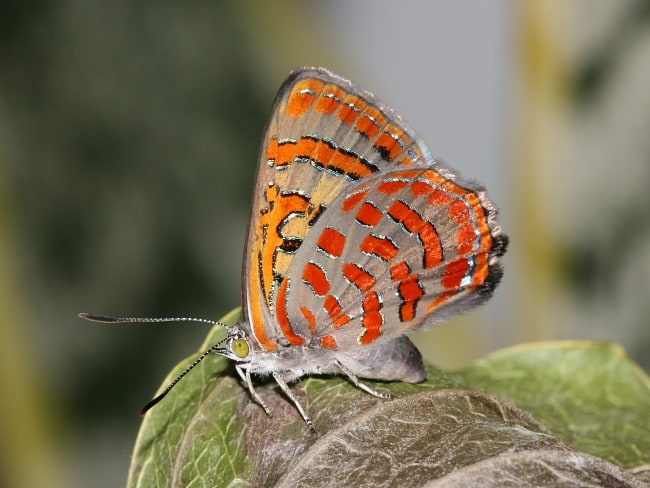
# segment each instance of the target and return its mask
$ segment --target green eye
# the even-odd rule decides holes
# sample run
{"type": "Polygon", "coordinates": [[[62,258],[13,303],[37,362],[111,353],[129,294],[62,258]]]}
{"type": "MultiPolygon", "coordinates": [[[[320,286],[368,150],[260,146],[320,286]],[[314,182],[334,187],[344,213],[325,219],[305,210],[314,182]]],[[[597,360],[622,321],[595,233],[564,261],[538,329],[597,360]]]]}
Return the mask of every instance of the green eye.
{"type": "Polygon", "coordinates": [[[241,338],[233,341],[231,345],[231,350],[233,354],[240,358],[244,358],[248,356],[250,349],[249,345],[246,339],[241,338]]]}

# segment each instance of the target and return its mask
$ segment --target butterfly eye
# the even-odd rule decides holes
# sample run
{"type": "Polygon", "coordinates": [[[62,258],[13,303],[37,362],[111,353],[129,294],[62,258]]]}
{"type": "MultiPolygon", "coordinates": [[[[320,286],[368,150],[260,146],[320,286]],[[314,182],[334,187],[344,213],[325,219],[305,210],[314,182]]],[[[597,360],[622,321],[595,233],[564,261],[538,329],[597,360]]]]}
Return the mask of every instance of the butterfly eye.
{"type": "Polygon", "coordinates": [[[231,344],[231,350],[234,355],[238,357],[243,359],[243,358],[247,357],[250,351],[250,347],[246,339],[241,338],[234,340],[231,344]]]}

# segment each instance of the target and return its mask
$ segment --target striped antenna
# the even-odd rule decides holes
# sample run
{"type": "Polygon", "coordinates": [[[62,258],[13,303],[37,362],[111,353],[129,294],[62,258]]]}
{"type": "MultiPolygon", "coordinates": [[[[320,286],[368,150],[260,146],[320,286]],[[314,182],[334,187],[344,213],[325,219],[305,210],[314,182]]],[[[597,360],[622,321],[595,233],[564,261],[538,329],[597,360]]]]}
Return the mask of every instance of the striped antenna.
{"type": "MultiPolygon", "coordinates": [[[[227,329],[231,326],[219,322],[206,319],[182,317],[172,318],[123,317],[117,317],[91,313],[85,313],[83,312],[78,314],[79,317],[90,321],[105,323],[151,323],[174,322],[196,322],[211,325],[218,325],[227,329]]],[[[226,339],[224,339],[203,353],[158,395],[145,405],[140,412],[142,416],[150,409],[162,400],[177,383],[212,352],[218,353],[226,339]]]]}
{"type": "Polygon", "coordinates": [[[99,314],[87,313],[82,312],[78,314],[79,317],[90,321],[106,323],[151,323],[174,322],[196,322],[211,325],[220,325],[228,330],[229,326],[220,322],[214,321],[206,319],[186,317],[164,318],[132,317],[117,317],[99,314]]]}
{"type": "Polygon", "coordinates": [[[222,349],[220,346],[227,340],[224,339],[213,346],[202,354],[189,366],[171,383],[158,395],[145,405],[140,411],[140,415],[143,415],[150,409],[162,400],[177,383],[188,373],[212,352],[217,352],[222,349]]]}

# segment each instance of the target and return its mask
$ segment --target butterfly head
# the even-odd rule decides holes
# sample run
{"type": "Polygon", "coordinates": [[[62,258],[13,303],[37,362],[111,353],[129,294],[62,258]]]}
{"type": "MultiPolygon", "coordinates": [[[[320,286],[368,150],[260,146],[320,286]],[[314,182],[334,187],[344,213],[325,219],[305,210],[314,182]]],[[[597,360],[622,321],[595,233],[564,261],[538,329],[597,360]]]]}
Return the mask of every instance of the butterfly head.
{"type": "Polygon", "coordinates": [[[221,342],[225,342],[225,347],[215,348],[214,352],[237,362],[251,362],[253,347],[248,335],[241,327],[235,325],[228,328],[227,337],[221,342]]]}

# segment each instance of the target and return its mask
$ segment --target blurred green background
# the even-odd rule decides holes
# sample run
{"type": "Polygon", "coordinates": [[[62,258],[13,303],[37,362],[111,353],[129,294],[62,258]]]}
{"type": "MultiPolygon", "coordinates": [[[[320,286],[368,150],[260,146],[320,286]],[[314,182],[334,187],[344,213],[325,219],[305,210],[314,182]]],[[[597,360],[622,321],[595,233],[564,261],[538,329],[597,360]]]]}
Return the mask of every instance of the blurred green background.
{"type": "Polygon", "coordinates": [[[194,316],[216,319],[240,304],[240,266],[260,139],[275,92],[290,70],[301,65],[323,65],[362,84],[395,108],[421,133],[433,151],[467,176],[483,181],[502,210],[502,225],[511,238],[504,281],[489,304],[434,331],[414,334],[428,360],[443,367],[457,367],[498,348],[530,340],[589,339],[619,341],[647,371],[650,367],[650,2],[638,0],[416,1],[184,1],[137,2],[86,0],[20,2],[0,0],[0,485],[5,486],[121,486],[124,482],[139,422],[138,412],[174,364],[197,348],[207,330],[198,325],[96,325],[76,319],[77,311],[146,316],[194,316]]]}

